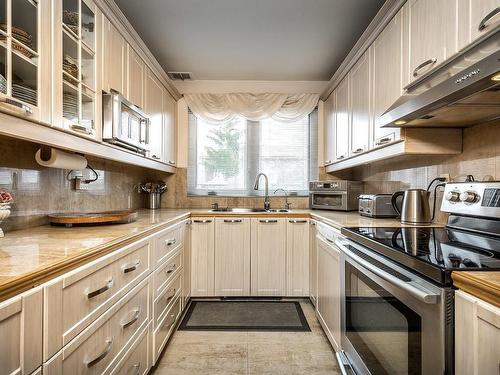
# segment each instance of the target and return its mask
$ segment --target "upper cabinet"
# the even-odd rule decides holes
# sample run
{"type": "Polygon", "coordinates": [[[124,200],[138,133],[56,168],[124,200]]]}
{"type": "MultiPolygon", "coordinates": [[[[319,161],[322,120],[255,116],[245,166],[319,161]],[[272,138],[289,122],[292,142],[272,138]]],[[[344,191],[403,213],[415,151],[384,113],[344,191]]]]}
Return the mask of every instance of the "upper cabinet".
{"type": "Polygon", "coordinates": [[[176,114],[176,101],[165,88],[163,91],[163,108],[164,134],[163,138],[164,144],[164,159],[163,161],[172,166],[176,166],[177,159],[176,157],[177,153],[177,149],[176,114]]]}
{"type": "Polygon", "coordinates": [[[113,90],[122,94],[125,94],[126,88],[126,58],[127,44],[125,39],[111,22],[103,15],[102,19],[103,21],[103,61],[102,65],[103,73],[103,82],[102,87],[104,91],[108,93],[113,90]]]}
{"type": "Polygon", "coordinates": [[[336,119],[335,115],[336,101],[336,91],[334,90],[325,102],[324,109],[325,114],[324,133],[324,165],[328,165],[334,162],[336,158],[335,155],[335,137],[334,133],[335,129],[335,123],[336,119]]]}
{"type": "Polygon", "coordinates": [[[145,81],[145,103],[144,110],[150,117],[150,138],[149,142],[150,146],[150,158],[157,160],[163,160],[164,123],[163,122],[163,86],[149,69],[147,69],[145,81]]]}
{"type": "Polygon", "coordinates": [[[458,22],[459,26],[458,31],[458,48],[460,49],[475,41],[477,39],[487,34],[491,31],[500,26],[500,11],[499,13],[500,3],[498,0],[460,0],[458,3],[458,22]]]}
{"type": "Polygon", "coordinates": [[[144,108],[144,93],[145,67],[145,63],[136,51],[129,45],[127,45],[127,85],[126,98],[131,102],[141,108],[144,108]]]}
{"type": "Polygon", "coordinates": [[[351,117],[350,115],[349,80],[349,74],[340,83],[336,90],[336,108],[335,113],[336,117],[335,124],[335,140],[336,160],[341,160],[346,159],[349,155],[349,140],[350,138],[349,133],[351,117]]]}
{"type": "Polygon", "coordinates": [[[47,78],[51,73],[50,61],[51,39],[42,35],[50,35],[50,23],[44,20],[50,20],[50,1],[21,0],[0,0],[0,110],[22,117],[34,120],[50,122],[51,117],[50,106],[50,82],[47,78]]]}

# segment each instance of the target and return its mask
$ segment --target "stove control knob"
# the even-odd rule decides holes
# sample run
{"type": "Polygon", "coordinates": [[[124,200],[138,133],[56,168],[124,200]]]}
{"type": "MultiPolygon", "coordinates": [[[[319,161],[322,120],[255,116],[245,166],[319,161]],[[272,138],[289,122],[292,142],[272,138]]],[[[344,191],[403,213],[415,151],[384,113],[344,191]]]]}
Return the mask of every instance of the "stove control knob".
{"type": "Polygon", "coordinates": [[[450,191],[446,193],[445,198],[447,201],[454,202],[459,202],[460,200],[460,192],[456,191],[450,191]]]}
{"type": "Polygon", "coordinates": [[[479,201],[479,195],[475,192],[471,191],[467,191],[460,194],[460,200],[465,203],[469,203],[470,204],[475,203],[479,201]]]}

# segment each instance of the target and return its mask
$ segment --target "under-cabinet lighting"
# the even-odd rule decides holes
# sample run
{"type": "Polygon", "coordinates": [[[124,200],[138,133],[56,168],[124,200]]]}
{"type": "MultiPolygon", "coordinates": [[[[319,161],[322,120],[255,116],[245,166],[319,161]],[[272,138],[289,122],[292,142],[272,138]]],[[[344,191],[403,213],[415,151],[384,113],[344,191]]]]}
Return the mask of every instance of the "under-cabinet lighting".
{"type": "Polygon", "coordinates": [[[498,73],[497,73],[491,77],[491,80],[494,81],[500,81],[500,72],[498,73]]]}
{"type": "Polygon", "coordinates": [[[407,123],[407,121],[405,120],[398,120],[393,123],[396,125],[403,125],[407,123]]]}

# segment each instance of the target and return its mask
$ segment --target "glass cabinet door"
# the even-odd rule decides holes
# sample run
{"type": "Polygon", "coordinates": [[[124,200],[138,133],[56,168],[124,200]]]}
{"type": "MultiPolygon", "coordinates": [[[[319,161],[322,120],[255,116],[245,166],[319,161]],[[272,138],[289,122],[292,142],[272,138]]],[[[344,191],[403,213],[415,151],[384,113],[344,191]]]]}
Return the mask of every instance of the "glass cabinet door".
{"type": "Polygon", "coordinates": [[[76,133],[96,138],[95,117],[95,97],[96,93],[95,82],[95,67],[96,63],[95,50],[96,43],[95,16],[93,5],[83,0],[62,0],[62,93],[62,105],[63,127],[76,133]]]}
{"type": "Polygon", "coordinates": [[[40,99],[39,80],[39,25],[40,13],[39,0],[0,0],[0,99],[3,109],[13,110],[20,115],[37,117],[40,99]]]}

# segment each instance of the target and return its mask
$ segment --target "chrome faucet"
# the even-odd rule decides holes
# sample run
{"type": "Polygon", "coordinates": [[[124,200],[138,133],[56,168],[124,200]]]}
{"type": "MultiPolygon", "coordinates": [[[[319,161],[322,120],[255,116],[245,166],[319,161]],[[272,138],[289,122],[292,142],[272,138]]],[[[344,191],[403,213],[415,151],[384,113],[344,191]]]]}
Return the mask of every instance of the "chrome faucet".
{"type": "Polygon", "coordinates": [[[290,208],[290,203],[288,201],[288,194],[287,190],[286,190],[282,188],[279,188],[274,191],[274,194],[275,196],[278,191],[282,191],[284,193],[285,197],[285,204],[284,208],[287,210],[291,209],[290,208]]]}
{"type": "Polygon", "coordinates": [[[256,177],[254,186],[254,190],[259,190],[259,181],[261,176],[263,176],[265,179],[265,191],[264,208],[265,210],[269,210],[270,209],[270,205],[268,187],[268,179],[267,175],[263,173],[259,173],[256,177]]]}

